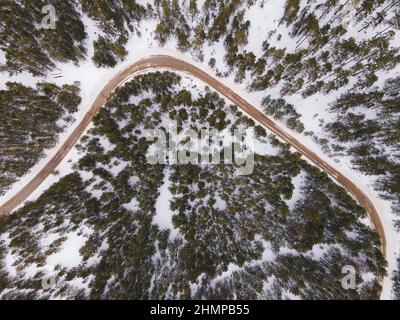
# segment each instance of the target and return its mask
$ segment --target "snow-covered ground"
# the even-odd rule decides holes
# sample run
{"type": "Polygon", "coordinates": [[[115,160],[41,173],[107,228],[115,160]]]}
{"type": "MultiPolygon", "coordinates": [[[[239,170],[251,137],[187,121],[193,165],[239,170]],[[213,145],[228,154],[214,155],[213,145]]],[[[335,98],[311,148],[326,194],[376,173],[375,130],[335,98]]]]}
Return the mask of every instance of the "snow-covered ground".
{"type": "MultiPolygon", "coordinates": [[[[87,44],[88,50],[87,59],[77,66],[71,63],[57,65],[57,69],[63,77],[55,78],[50,75],[45,80],[59,85],[80,81],[82,102],[75,116],[76,120],[66,131],[61,134],[58,145],[51,149],[46,151],[46,156],[23,177],[11,187],[9,191],[0,198],[0,204],[4,203],[33,178],[46,164],[53,156],[82,119],[94,101],[98,93],[106,84],[110,78],[131,64],[140,59],[151,55],[166,54],[189,62],[210,74],[215,74],[215,69],[211,69],[207,63],[211,57],[215,58],[218,71],[223,72],[227,70],[224,60],[225,50],[221,41],[211,46],[205,45],[203,63],[194,60],[190,53],[180,53],[176,48],[178,43],[173,39],[169,40],[164,47],[160,47],[154,39],[155,20],[141,21],[138,26],[141,36],[134,35],[130,38],[126,47],[129,53],[125,60],[112,69],[102,68],[96,68],[91,60],[93,53],[93,40],[102,33],[92,20],[85,15],[83,19],[88,35],[87,44]]],[[[290,134],[296,137],[328,163],[351,179],[371,200],[379,212],[384,228],[387,239],[387,257],[389,264],[389,276],[396,267],[396,255],[399,251],[400,235],[394,231],[393,220],[394,216],[390,206],[390,202],[382,200],[373,189],[374,177],[364,175],[351,169],[351,159],[347,157],[336,159],[329,158],[311,137],[285,129],[290,134]]],[[[327,96],[317,94],[305,99],[295,95],[288,97],[287,101],[295,106],[307,131],[312,131],[317,135],[322,134],[322,129],[319,125],[319,119],[331,120],[332,116],[328,111],[329,104],[347,89],[343,88],[334,94],[327,96]]],[[[277,22],[282,16],[283,10],[282,2],[277,1],[267,1],[263,10],[255,6],[246,11],[246,18],[252,20],[247,49],[259,56],[262,52],[259,32],[265,33],[276,28],[277,22]]],[[[234,73],[225,78],[216,78],[262,111],[261,102],[262,98],[269,94],[276,98],[279,92],[279,88],[274,88],[261,92],[248,92],[246,89],[251,80],[248,74],[242,84],[234,83],[234,73]]],[[[72,172],[71,166],[80,157],[75,147],[64,159],[57,169],[61,175],[50,175],[32,195],[27,200],[34,200],[62,176],[72,172]]],[[[161,195],[158,202],[155,220],[161,227],[171,228],[170,215],[165,212],[165,205],[168,200],[168,175],[160,191],[161,195]]],[[[273,37],[281,33],[282,37],[276,46],[282,48],[287,48],[287,52],[295,51],[296,43],[289,35],[290,30],[282,23],[273,37]]],[[[38,80],[25,72],[11,77],[5,74],[0,74],[0,89],[4,88],[6,81],[14,81],[21,82],[27,85],[35,85],[38,80]]],[[[384,282],[382,298],[386,299],[390,298],[391,282],[388,276],[384,282]]],[[[80,243],[79,239],[71,235],[69,251],[75,252],[80,243]]],[[[383,78],[389,76],[381,71],[378,83],[382,84],[383,78]]],[[[399,66],[389,72],[394,75],[400,71],[399,66]]],[[[398,34],[395,40],[400,41],[398,34]]],[[[4,60],[4,56],[0,56],[0,60],[4,60]]],[[[12,257],[7,255],[8,259],[12,257]]]]}
{"type": "Polygon", "coordinates": [[[175,228],[172,223],[172,217],[175,213],[170,209],[170,202],[172,199],[172,195],[169,190],[170,182],[170,174],[167,166],[162,186],[159,189],[160,195],[156,202],[156,213],[153,219],[153,223],[157,224],[161,229],[169,229],[171,233],[170,234],[171,237],[175,237],[179,232],[179,230],[175,228]]]}

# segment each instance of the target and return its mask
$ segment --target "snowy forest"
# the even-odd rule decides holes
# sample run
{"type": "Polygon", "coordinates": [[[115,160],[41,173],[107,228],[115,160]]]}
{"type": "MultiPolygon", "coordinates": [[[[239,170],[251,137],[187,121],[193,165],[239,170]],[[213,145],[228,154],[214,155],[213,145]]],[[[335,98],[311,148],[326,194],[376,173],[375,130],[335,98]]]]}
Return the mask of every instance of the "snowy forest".
{"type": "Polygon", "coordinates": [[[80,139],[73,152],[36,195],[10,215],[0,216],[0,298],[128,299],[379,299],[382,289],[381,277],[391,279],[390,298],[400,299],[400,4],[397,0],[245,0],[2,0],[0,6],[0,200],[5,199],[33,174],[81,119],[107,79],[135,61],[142,53],[169,52],[192,60],[249,95],[263,113],[350,172],[369,188],[381,202],[392,228],[395,252],[385,258],[381,251],[381,240],[369,221],[366,211],[339,184],[212,89],[180,72],[153,72],[133,77],[113,92],[80,139]],[[147,131],[176,120],[180,128],[228,130],[256,127],[257,143],[254,172],[248,176],[237,175],[235,166],[217,165],[149,165],[145,158],[152,145],[145,139],[147,131]],[[355,266],[357,273],[357,289],[344,291],[340,281],[344,264],[355,266]],[[49,5],[55,8],[55,28],[43,28],[43,20],[47,13],[41,9],[49,5]],[[56,274],[58,284],[45,291],[40,280],[49,274],[56,274]]]}

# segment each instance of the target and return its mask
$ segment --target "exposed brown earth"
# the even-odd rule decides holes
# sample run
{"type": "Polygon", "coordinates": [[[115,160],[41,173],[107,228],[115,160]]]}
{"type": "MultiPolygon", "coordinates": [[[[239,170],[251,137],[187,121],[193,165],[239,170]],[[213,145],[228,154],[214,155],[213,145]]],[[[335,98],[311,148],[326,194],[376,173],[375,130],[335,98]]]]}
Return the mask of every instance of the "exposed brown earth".
{"type": "Polygon", "coordinates": [[[212,76],[188,62],[170,56],[162,55],[155,55],[141,60],[131,65],[112,78],[100,92],[89,110],[79,124],[59,150],[40,172],[27,184],[5,203],[0,208],[0,215],[11,213],[14,209],[25,201],[29,196],[56,168],[79,139],[84,131],[98,111],[104,104],[114,89],[115,89],[130,77],[139,72],[151,69],[168,69],[186,72],[199,79],[216,90],[231,101],[256,120],[283,140],[291,145],[318,167],[327,173],[347,190],[358,202],[362,206],[366,209],[375,229],[380,236],[382,244],[382,252],[386,257],[386,239],[382,223],[378,213],[372,202],[363,191],[358,188],[350,179],[323,160],[318,155],[296,139],[288,134],[273,121],[229,88],[212,76]]]}

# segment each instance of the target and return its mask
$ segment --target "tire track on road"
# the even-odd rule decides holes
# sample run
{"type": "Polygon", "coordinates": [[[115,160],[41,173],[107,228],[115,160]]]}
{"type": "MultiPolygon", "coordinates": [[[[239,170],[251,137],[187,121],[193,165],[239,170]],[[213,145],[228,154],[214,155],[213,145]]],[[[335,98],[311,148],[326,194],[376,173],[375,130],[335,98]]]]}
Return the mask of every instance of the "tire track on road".
{"type": "MultiPolygon", "coordinates": [[[[58,151],[41,170],[24,186],[14,195],[0,207],[0,215],[9,214],[29,197],[49,175],[55,171],[57,167],[68,153],[72,149],[101,107],[105,104],[107,99],[112,93],[117,88],[129,78],[140,72],[153,69],[168,69],[185,72],[197,78],[217,91],[239,107],[246,113],[263,125],[266,128],[283,140],[288,143],[322,170],[328,174],[346,189],[357,200],[359,204],[365,208],[374,227],[381,239],[381,250],[386,259],[386,238],[384,228],[378,212],[372,202],[364,192],[353,182],[342,173],[321,158],[314,152],[288,133],[268,117],[236,93],[213,76],[188,62],[166,55],[155,55],[140,60],[121,71],[114,76],[99,93],[89,110],[68,138],[60,147],[58,151]]],[[[379,279],[381,283],[383,279],[379,279]]]]}

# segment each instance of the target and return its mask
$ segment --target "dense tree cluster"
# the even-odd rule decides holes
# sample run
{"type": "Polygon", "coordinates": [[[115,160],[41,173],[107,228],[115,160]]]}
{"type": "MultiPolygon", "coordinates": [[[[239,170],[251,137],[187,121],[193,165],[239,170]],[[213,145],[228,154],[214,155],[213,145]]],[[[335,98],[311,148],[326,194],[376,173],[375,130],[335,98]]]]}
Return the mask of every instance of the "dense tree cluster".
{"type": "MultiPolygon", "coordinates": [[[[83,155],[76,165],[76,172],[64,178],[40,199],[19,211],[30,217],[20,223],[31,227],[48,209],[45,200],[57,209],[52,217],[61,224],[68,200],[84,202],[82,209],[70,207],[68,219],[88,214],[91,227],[103,233],[91,236],[82,250],[86,260],[106,241],[109,245],[97,266],[62,272],[68,280],[79,274],[84,278],[91,273],[96,275],[91,284],[90,297],[169,298],[185,297],[218,298],[281,298],[295,296],[306,298],[372,298],[377,296],[379,284],[360,280],[358,291],[344,292],[336,281],[328,293],[322,289],[337,277],[340,263],[353,263],[366,272],[383,275],[384,262],[379,253],[377,236],[358,221],[365,213],[325,176],[314,170],[276,141],[274,146],[280,151],[274,156],[257,156],[256,175],[237,178],[234,167],[216,166],[211,169],[196,165],[178,166],[151,166],[144,160],[150,144],[146,139],[145,131],[163,124],[165,117],[178,122],[179,127],[226,129],[254,127],[254,121],[243,117],[234,107],[227,107],[218,95],[207,90],[197,98],[188,90],[176,90],[181,78],[171,73],[156,73],[136,78],[117,91],[94,120],[94,129],[80,141],[83,155]],[[182,237],[173,238],[152,223],[159,186],[166,175],[171,179],[173,199],[170,206],[177,212],[172,221],[182,237]],[[302,173],[301,199],[291,206],[287,203],[294,192],[291,180],[302,173]],[[261,261],[266,243],[270,244],[277,255],[275,261],[261,261]],[[222,280],[214,281],[232,263],[241,269],[222,280]],[[321,244],[329,246],[320,259],[313,259],[310,252],[321,244]],[[62,188],[71,188],[71,193],[59,194],[50,202],[49,197],[62,188]],[[297,253],[279,254],[279,247],[291,248],[297,253]],[[295,269],[307,272],[309,276],[294,272],[289,279],[286,271],[295,269]],[[82,179],[77,173],[87,172],[92,178],[82,179]],[[100,197],[85,194],[89,188],[100,197]],[[260,283],[269,284],[266,293],[260,283]],[[132,210],[132,198],[138,203],[132,210]],[[104,141],[113,146],[109,151],[104,141]],[[101,212],[94,219],[92,212],[101,212]]],[[[332,94],[341,89],[346,91],[330,107],[336,118],[325,126],[334,150],[351,156],[353,164],[363,172],[376,177],[376,185],[384,197],[393,201],[395,210],[400,213],[400,169],[399,165],[400,125],[399,106],[400,78],[389,79],[381,86],[380,75],[392,71],[400,61],[399,47],[395,44],[400,28],[400,8],[398,2],[386,0],[362,0],[355,2],[353,25],[359,36],[349,35],[345,19],[351,11],[341,1],[310,1],[288,0],[283,2],[283,16],[277,20],[277,29],[260,35],[261,52],[253,51],[253,44],[248,45],[252,22],[246,10],[266,3],[252,0],[155,0],[150,2],[118,0],[5,0],[0,3],[0,48],[4,54],[4,63],[0,65],[0,71],[14,74],[26,71],[35,76],[45,76],[60,62],[79,62],[86,57],[86,34],[81,12],[93,20],[101,30],[94,41],[93,63],[98,67],[113,67],[127,55],[125,46],[130,36],[139,30],[138,24],[146,18],[155,22],[154,36],[161,46],[171,39],[176,40],[178,50],[192,53],[202,62],[205,46],[225,48],[223,74],[214,55],[208,62],[220,77],[232,74],[236,83],[245,81],[249,89],[262,92],[264,112],[299,132],[305,131],[295,106],[286,102],[284,97],[290,95],[307,98],[315,94],[332,94]],[[56,8],[56,29],[42,27],[43,7],[50,4],[56,8]],[[288,30],[295,48],[286,48],[281,41],[281,29],[288,30]],[[272,99],[269,94],[277,89],[280,99],[272,99]]],[[[1,90],[0,147],[0,194],[33,166],[56,141],[64,126],[69,123],[80,102],[78,86],[40,83],[34,89],[17,83],[8,83],[6,89],[1,90]]],[[[44,257],[28,257],[27,252],[38,249],[36,241],[29,244],[13,234],[12,246],[22,248],[19,253],[24,261],[34,260],[41,265],[44,257]]],[[[270,139],[263,128],[255,126],[257,137],[265,142],[270,139]]],[[[64,287],[57,293],[78,297],[86,295],[64,287]]],[[[13,285],[1,269],[0,280],[3,287],[13,285]]],[[[30,297],[36,284],[28,281],[26,295],[30,297]]],[[[30,237],[28,226],[21,235],[30,237]]],[[[5,219],[4,225],[15,223],[5,219]]],[[[58,241],[51,250],[59,248],[58,241]]]]}
{"type": "Polygon", "coordinates": [[[125,1],[127,0],[78,0],[82,7],[83,12],[87,14],[92,19],[100,24],[100,26],[104,32],[111,36],[128,35],[128,32],[134,30],[134,23],[139,22],[142,18],[146,17],[148,8],[147,8],[133,0],[125,1]]]}
{"type": "Polygon", "coordinates": [[[235,106],[228,106],[217,94],[210,91],[188,91],[180,85],[181,77],[169,72],[157,72],[136,77],[114,92],[104,108],[96,115],[92,127],[79,143],[80,158],[72,173],[62,178],[36,200],[27,204],[11,216],[0,217],[0,235],[6,241],[0,242],[0,258],[12,252],[15,257],[16,278],[4,272],[4,265],[0,269],[1,299],[42,297],[132,299],[222,298],[281,299],[287,297],[313,298],[372,299],[378,297],[379,285],[373,280],[364,280],[360,274],[369,273],[379,276],[385,274],[385,262],[379,249],[380,243],[378,235],[361,221],[367,214],[345,191],[317,169],[310,166],[287,146],[258,128],[258,143],[273,150],[272,154],[256,155],[254,172],[247,176],[237,175],[236,165],[149,164],[146,157],[152,143],[146,139],[149,130],[160,127],[173,120],[177,121],[180,130],[205,128],[217,130],[254,127],[254,121],[243,116],[235,106]],[[59,251],[70,234],[84,234],[86,240],[80,251],[82,262],[77,267],[56,266],[57,286],[43,291],[41,284],[47,257],[59,251]],[[171,220],[177,235],[155,223],[156,204],[162,182],[169,181],[171,220]],[[355,265],[358,271],[357,290],[344,290],[340,285],[342,265],[355,265]],[[43,242],[43,233],[56,236],[49,242],[43,242]],[[87,290],[73,284],[82,280],[87,286],[87,290]],[[237,271],[226,273],[230,265],[237,266],[237,271]],[[32,276],[25,276],[28,269],[32,276]],[[321,255],[315,253],[321,247],[321,255]],[[301,183],[292,183],[299,178],[301,183]]]}
{"type": "Polygon", "coordinates": [[[79,13],[76,8],[76,4],[75,0],[39,0],[31,1],[25,0],[19,1],[9,0],[5,0],[0,3],[0,13],[1,17],[0,32],[0,49],[4,52],[6,59],[5,65],[0,65],[0,71],[5,71],[12,74],[27,71],[36,76],[43,76],[55,67],[55,62],[66,62],[71,61],[76,63],[85,57],[86,49],[83,42],[86,37],[85,29],[79,13]],[[47,29],[43,27],[42,22],[48,12],[42,14],[42,8],[48,5],[53,5],[56,11],[56,18],[55,29],[47,29]]]}
{"type": "Polygon", "coordinates": [[[264,107],[264,112],[268,115],[270,115],[279,120],[286,117],[286,125],[291,129],[295,130],[299,132],[304,132],[304,126],[299,119],[301,114],[298,114],[295,108],[292,104],[287,103],[283,98],[276,99],[272,99],[271,96],[267,96],[262,100],[262,104],[264,107]]]}
{"type": "Polygon", "coordinates": [[[393,298],[397,300],[400,300],[400,259],[398,259],[397,264],[397,269],[394,273],[393,278],[392,276],[393,286],[393,298]]]}
{"type": "Polygon", "coordinates": [[[0,183],[0,195],[13,183],[22,176],[44,156],[44,151],[54,146],[57,141],[57,135],[74,119],[70,116],[76,112],[81,101],[79,84],[59,86],[49,83],[40,83],[34,88],[13,82],[7,82],[5,90],[0,90],[0,99],[2,103],[0,107],[0,135],[1,139],[0,150],[0,170],[1,174],[0,183]]]}
{"type": "Polygon", "coordinates": [[[93,60],[94,64],[98,67],[113,67],[117,64],[117,60],[123,60],[127,53],[123,45],[126,39],[122,37],[115,43],[113,43],[109,40],[104,37],[100,36],[94,43],[94,53],[93,60]]]}
{"type": "Polygon", "coordinates": [[[394,201],[396,211],[400,213],[400,167],[399,163],[400,155],[400,77],[387,80],[381,89],[375,88],[362,92],[344,94],[332,104],[331,111],[338,114],[337,121],[327,124],[326,128],[336,140],[346,146],[347,151],[353,158],[353,163],[363,172],[370,175],[375,175],[379,177],[377,183],[378,189],[382,191],[384,197],[394,201]],[[390,156],[387,155],[390,150],[390,156]]]}
{"type": "Polygon", "coordinates": [[[349,84],[352,77],[356,77],[358,80],[353,87],[354,91],[370,87],[377,81],[376,73],[381,70],[387,71],[392,69],[400,62],[399,48],[390,47],[390,43],[393,39],[394,32],[387,35],[379,36],[369,40],[356,41],[354,37],[343,40],[339,39],[315,48],[300,49],[295,53],[287,53],[266,43],[264,57],[267,62],[271,61],[266,72],[255,79],[251,86],[255,90],[264,90],[269,87],[277,85],[279,82],[283,82],[281,91],[281,95],[300,93],[305,97],[309,96],[318,92],[328,93],[349,84]]]}

